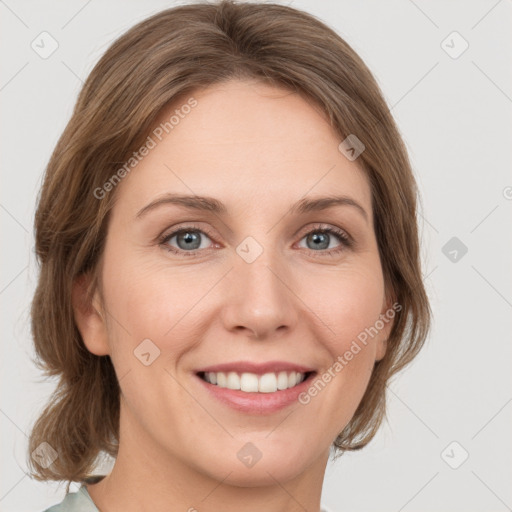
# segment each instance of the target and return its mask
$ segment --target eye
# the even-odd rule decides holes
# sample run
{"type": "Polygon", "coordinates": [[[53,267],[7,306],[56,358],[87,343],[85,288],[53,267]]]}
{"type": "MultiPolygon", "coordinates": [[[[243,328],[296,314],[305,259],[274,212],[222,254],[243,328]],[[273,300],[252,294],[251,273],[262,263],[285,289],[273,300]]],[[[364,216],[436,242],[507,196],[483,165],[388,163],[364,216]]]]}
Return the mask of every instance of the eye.
{"type": "Polygon", "coordinates": [[[197,256],[199,250],[205,250],[206,248],[202,242],[205,237],[209,239],[210,237],[201,229],[199,229],[194,226],[186,226],[167,234],[166,234],[159,240],[159,244],[169,251],[178,254],[188,256],[197,256]],[[170,245],[174,238],[178,246],[177,248],[170,245]]]}
{"type": "MultiPolygon", "coordinates": [[[[170,252],[188,257],[198,256],[202,252],[209,249],[207,241],[205,244],[205,238],[210,240],[214,237],[204,230],[192,225],[188,225],[166,234],[159,238],[159,245],[163,247],[170,252]],[[176,244],[176,247],[170,244],[176,244]]],[[[306,239],[306,248],[311,253],[316,253],[321,255],[334,256],[348,248],[352,247],[352,240],[348,234],[342,230],[331,226],[318,225],[306,232],[301,241],[306,239]],[[333,238],[337,238],[340,243],[336,248],[329,248],[333,238]]]]}
{"type": "Polygon", "coordinates": [[[347,233],[342,230],[341,229],[329,226],[318,225],[306,232],[306,236],[301,239],[302,240],[306,239],[306,248],[311,252],[319,252],[323,255],[334,256],[352,246],[352,240],[347,233]],[[340,245],[334,248],[328,249],[333,238],[337,238],[340,242],[340,245]]]}

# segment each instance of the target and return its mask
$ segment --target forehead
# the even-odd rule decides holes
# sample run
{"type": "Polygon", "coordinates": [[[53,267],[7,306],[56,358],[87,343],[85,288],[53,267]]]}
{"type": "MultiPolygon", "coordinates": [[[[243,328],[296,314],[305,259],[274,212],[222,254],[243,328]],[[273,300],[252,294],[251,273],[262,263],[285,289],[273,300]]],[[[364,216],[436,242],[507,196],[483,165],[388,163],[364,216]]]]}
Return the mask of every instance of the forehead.
{"type": "Polygon", "coordinates": [[[118,186],[118,208],[126,209],[125,213],[138,209],[158,195],[168,192],[214,196],[229,206],[251,209],[272,208],[275,204],[295,202],[308,195],[336,194],[351,195],[371,212],[371,195],[366,175],[357,161],[350,161],[337,149],[341,140],[331,127],[320,108],[296,93],[256,82],[232,80],[184,96],[161,112],[150,135],[152,147],[118,186]]]}

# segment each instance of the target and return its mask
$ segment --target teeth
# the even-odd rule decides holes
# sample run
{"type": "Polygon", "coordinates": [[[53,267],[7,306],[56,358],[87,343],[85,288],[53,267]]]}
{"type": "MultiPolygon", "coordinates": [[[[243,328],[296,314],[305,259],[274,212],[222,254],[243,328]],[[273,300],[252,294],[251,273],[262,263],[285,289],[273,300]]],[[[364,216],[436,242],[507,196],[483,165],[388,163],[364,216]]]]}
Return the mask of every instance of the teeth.
{"type": "Polygon", "coordinates": [[[277,378],[275,373],[268,373],[261,376],[259,380],[258,389],[259,392],[267,393],[272,392],[277,392],[277,378]]]}
{"type": "Polygon", "coordinates": [[[243,373],[240,375],[235,372],[223,373],[225,372],[208,372],[204,374],[204,380],[219,387],[247,392],[251,392],[270,393],[290,388],[302,382],[305,378],[305,374],[294,371],[290,372],[283,371],[278,373],[267,373],[260,376],[252,373],[243,373]]]}
{"type": "Polygon", "coordinates": [[[227,376],[227,381],[226,386],[228,389],[239,390],[240,390],[241,387],[240,378],[235,372],[229,372],[227,376]]]}
{"type": "Polygon", "coordinates": [[[259,388],[259,384],[257,375],[249,373],[243,373],[240,378],[239,386],[235,389],[240,389],[245,392],[258,392],[259,388]]]}

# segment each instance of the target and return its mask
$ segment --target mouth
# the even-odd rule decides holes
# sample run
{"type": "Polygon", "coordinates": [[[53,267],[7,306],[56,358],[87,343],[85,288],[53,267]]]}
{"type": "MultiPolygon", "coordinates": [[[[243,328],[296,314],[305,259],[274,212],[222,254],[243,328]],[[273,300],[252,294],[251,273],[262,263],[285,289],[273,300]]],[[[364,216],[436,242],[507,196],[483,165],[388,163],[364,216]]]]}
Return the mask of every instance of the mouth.
{"type": "Polygon", "coordinates": [[[262,374],[247,372],[230,371],[228,372],[206,372],[202,371],[195,374],[205,382],[218,388],[247,393],[277,393],[295,388],[303,383],[312,379],[317,372],[313,371],[302,372],[292,371],[269,372],[262,374]]]}
{"type": "Polygon", "coordinates": [[[201,371],[195,373],[195,377],[203,390],[210,397],[220,404],[238,412],[254,416],[270,415],[275,414],[299,402],[299,398],[310,386],[317,373],[316,371],[305,371],[301,372],[286,370],[263,373],[232,371],[201,371]]]}
{"type": "Polygon", "coordinates": [[[299,398],[311,385],[313,380],[318,373],[314,368],[299,363],[283,360],[260,362],[253,360],[239,360],[193,369],[196,382],[200,384],[199,388],[217,403],[243,413],[257,416],[274,414],[299,402],[299,398]]]}

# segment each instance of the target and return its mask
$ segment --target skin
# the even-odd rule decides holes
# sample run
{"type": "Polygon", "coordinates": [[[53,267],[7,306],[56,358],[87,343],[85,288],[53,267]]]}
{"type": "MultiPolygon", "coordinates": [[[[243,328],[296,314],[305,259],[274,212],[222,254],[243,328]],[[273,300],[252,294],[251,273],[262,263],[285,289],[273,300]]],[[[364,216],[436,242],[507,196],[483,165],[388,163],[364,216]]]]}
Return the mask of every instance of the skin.
{"type": "MultiPolygon", "coordinates": [[[[385,356],[390,321],[308,405],[295,404],[269,416],[241,413],[209,397],[193,371],[204,366],[239,360],[265,361],[282,360],[314,367],[321,376],[350,346],[352,341],[389,309],[372,218],[370,185],[357,161],[349,161],[337,148],[341,141],[318,108],[299,95],[253,81],[232,80],[194,93],[198,104],[116,187],[117,200],[113,209],[100,268],[103,290],[97,290],[91,308],[80,305],[83,279],[74,285],[74,305],[76,322],[90,353],[111,356],[122,389],[119,454],[111,474],[87,489],[101,512],[195,510],[200,512],[319,511],[322,485],[331,444],[353,415],[364,394],[375,362],[385,356]],[[166,192],[212,196],[227,206],[227,214],[193,211],[168,203],[136,219],[137,211],[166,192]],[[201,241],[196,257],[171,253],[156,238],[193,222],[201,241]],[[336,206],[325,211],[290,214],[293,202],[334,194],[346,195],[364,207],[367,218],[351,205],[336,206]],[[335,235],[328,235],[328,248],[316,248],[307,233],[318,232],[315,223],[342,229],[355,241],[350,249],[335,235]],[[250,235],[264,248],[262,254],[250,264],[237,254],[236,247],[250,235]],[[147,337],[159,348],[161,354],[147,367],[132,352],[147,337]],[[250,468],[241,463],[236,453],[249,441],[262,453],[262,458],[250,468]],[[325,254],[336,247],[342,250],[331,257],[325,254]]],[[[194,253],[175,237],[165,245],[194,253]]],[[[165,120],[186,100],[161,113],[165,120]]]]}

